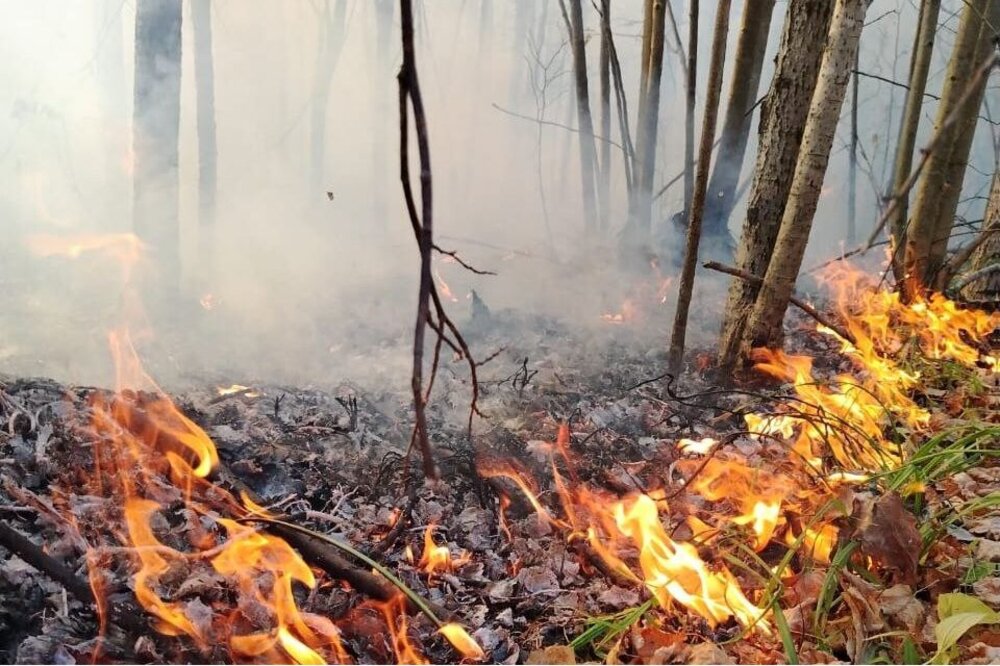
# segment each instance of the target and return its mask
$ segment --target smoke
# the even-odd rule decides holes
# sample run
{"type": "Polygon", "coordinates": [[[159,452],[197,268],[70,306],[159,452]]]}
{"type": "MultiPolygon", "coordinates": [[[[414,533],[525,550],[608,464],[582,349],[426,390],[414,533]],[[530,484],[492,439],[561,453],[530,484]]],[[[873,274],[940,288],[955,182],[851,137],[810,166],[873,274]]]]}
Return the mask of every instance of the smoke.
{"type": "MultiPolygon", "coordinates": [[[[209,240],[210,271],[198,261],[198,150],[192,26],[184,6],[179,146],[179,206],[182,296],[156,324],[155,339],[143,350],[167,385],[210,376],[227,382],[255,378],[292,382],[331,382],[343,377],[405,382],[416,295],[417,254],[398,184],[398,123],[395,70],[400,60],[396,15],[386,51],[378,52],[377,3],[364,0],[330,0],[332,17],[338,2],[346,2],[339,48],[328,91],[316,82],[321,50],[339,33],[324,24],[324,2],[212,2],[219,174],[216,225],[209,240]],[[318,111],[324,130],[318,173],[312,118],[318,111]]],[[[473,289],[495,314],[508,309],[545,314],[605,337],[621,334],[600,316],[622,314],[627,300],[649,297],[646,343],[664,346],[675,284],[663,304],[658,292],[666,275],[621,273],[613,243],[627,210],[621,152],[613,148],[609,239],[584,234],[576,136],[565,129],[515,117],[494,106],[535,119],[545,93],[544,121],[576,127],[565,25],[553,0],[486,2],[418,2],[418,65],[430,126],[436,234],[441,245],[498,276],[476,276],[438,257],[436,268],[457,301],[447,304],[460,323],[468,316],[473,289]]],[[[134,4],[108,0],[37,0],[5,5],[0,35],[0,186],[0,332],[0,371],[106,384],[111,380],[103,333],[121,312],[121,277],[108,256],[97,253],[73,259],[32,255],[25,240],[35,234],[123,233],[133,230],[132,153],[134,4]]],[[[858,227],[866,234],[887,178],[904,90],[863,77],[860,97],[863,161],[859,171],[858,227]]],[[[917,11],[902,0],[875,0],[863,39],[860,67],[868,73],[904,82],[917,11]]],[[[829,256],[843,241],[846,222],[847,105],[806,262],[829,256]]],[[[683,169],[683,73],[670,39],[664,70],[656,184],[662,183],[683,169]]],[[[641,1],[613,2],[613,27],[633,113],[638,85],[641,1]]],[[[982,122],[966,186],[969,198],[984,192],[994,161],[989,125],[982,122]]],[[[724,283],[703,281],[700,342],[708,343],[723,304],[724,283]]],[[[682,207],[679,183],[654,204],[654,222],[668,252],[677,243],[668,220],[682,207]]],[[[586,6],[592,111],[598,115],[596,15],[586,6]]],[[[766,91],[781,30],[784,3],[778,3],[759,94],[766,91]]],[[[713,7],[702,6],[699,79],[706,75],[713,7]]],[[[952,37],[943,29],[928,90],[938,92],[952,37]]],[[[741,178],[751,177],[756,147],[756,118],[741,178]]],[[[736,2],[729,52],[734,50],[743,3],[736,2]]],[[[742,199],[728,222],[737,239],[743,214],[742,199]]],[[[974,220],[983,203],[971,198],[960,212],[974,220]]],[[[680,33],[686,35],[686,10],[674,2],[680,33]]],[[[935,108],[929,99],[922,136],[926,139],[935,108]]],[[[1000,108],[996,87],[987,92],[989,109],[1000,108]]],[[[619,142],[615,117],[611,138],[619,142]]]]}

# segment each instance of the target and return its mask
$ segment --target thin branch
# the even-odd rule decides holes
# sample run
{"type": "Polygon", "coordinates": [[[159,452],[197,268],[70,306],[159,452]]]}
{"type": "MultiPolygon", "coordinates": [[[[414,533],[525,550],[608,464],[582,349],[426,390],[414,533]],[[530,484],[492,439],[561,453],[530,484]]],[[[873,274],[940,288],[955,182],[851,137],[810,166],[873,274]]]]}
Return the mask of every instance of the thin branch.
{"type": "MultiPolygon", "coordinates": [[[[502,107],[495,103],[491,103],[491,106],[497,110],[513,117],[533,122],[540,125],[556,127],[578,134],[580,130],[574,127],[553,121],[546,120],[522,114],[502,107]]],[[[594,134],[595,139],[609,144],[624,152],[626,149],[620,144],[611,139],[594,134]]]]}
{"type": "MultiPolygon", "coordinates": [[[[814,307],[792,294],[789,301],[822,325],[833,331],[839,336],[853,344],[857,342],[854,336],[847,330],[821,313],[814,307]]],[[[763,279],[748,272],[713,261],[703,263],[703,267],[730,275],[751,283],[759,285],[763,283],[763,279]]]]}
{"type": "Polygon", "coordinates": [[[440,254],[449,256],[467,270],[478,275],[498,275],[492,271],[478,269],[464,261],[454,250],[445,250],[436,244],[433,244],[433,249],[440,254]]]}

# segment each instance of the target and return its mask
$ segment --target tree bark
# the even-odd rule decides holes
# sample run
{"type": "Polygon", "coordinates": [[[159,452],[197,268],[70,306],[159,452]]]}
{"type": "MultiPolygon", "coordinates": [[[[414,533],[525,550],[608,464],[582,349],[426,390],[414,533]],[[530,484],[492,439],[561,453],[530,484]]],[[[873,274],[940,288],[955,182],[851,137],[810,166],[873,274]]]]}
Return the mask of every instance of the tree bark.
{"type": "Polygon", "coordinates": [[[174,0],[137,0],[136,9],[133,126],[134,177],[133,192],[133,226],[137,235],[148,245],[152,255],[150,284],[143,286],[158,308],[169,308],[177,297],[180,283],[180,265],[178,203],[178,146],[180,107],[182,4],[174,0]]]}
{"type": "Polygon", "coordinates": [[[725,58],[731,0],[720,0],[718,4],[714,30],[700,146],[697,170],[688,224],[684,262],[680,282],[678,300],[671,338],[668,362],[670,371],[676,374],[681,368],[685,343],[687,320],[692,294],[709,175],[711,155],[715,134],[725,58]]]}
{"type": "MultiPolygon", "coordinates": [[[[911,168],[936,33],[941,0],[923,0],[920,7],[919,24],[914,40],[906,100],[898,137],[893,169],[891,192],[900,192],[909,175],[911,168]]],[[[909,197],[908,193],[898,201],[894,212],[887,221],[894,249],[905,242],[905,226],[908,214],[909,197]]],[[[893,254],[892,268],[898,284],[904,277],[902,251],[893,254]]]]}
{"type": "Polygon", "coordinates": [[[694,184],[694,147],[696,96],[699,8],[699,0],[689,0],[689,20],[688,57],[686,71],[685,154],[684,190],[683,195],[684,217],[688,218],[690,214],[694,184]]]}
{"type": "MultiPolygon", "coordinates": [[[[760,113],[758,153],[736,263],[739,270],[761,277],[766,273],[785,206],[822,57],[822,50],[815,46],[825,42],[835,0],[789,0],[774,76],[760,113]]],[[[743,280],[733,280],[730,287],[720,339],[719,366],[724,373],[732,369],[738,356],[745,325],[759,290],[758,284],[743,280]]]]}
{"type": "MultiPolygon", "coordinates": [[[[611,44],[612,37],[610,22],[611,0],[601,0],[600,9],[600,56],[599,63],[600,85],[601,136],[605,139],[609,139],[611,135],[611,44]]],[[[598,193],[600,205],[599,223],[602,230],[607,229],[610,223],[610,204],[611,158],[611,144],[606,140],[601,142],[598,193]]]]}
{"type": "Polygon", "coordinates": [[[216,215],[217,185],[217,144],[213,47],[211,15],[212,7],[211,0],[191,0],[191,13],[194,42],[194,67],[195,71],[199,177],[198,183],[199,261],[199,276],[203,283],[209,281],[212,275],[212,253],[216,215]]]}
{"type": "Polygon", "coordinates": [[[597,217],[595,185],[596,150],[589,99],[589,88],[586,58],[586,50],[581,0],[568,0],[569,34],[573,60],[573,64],[578,125],[579,129],[580,161],[581,180],[585,227],[589,231],[595,231],[597,227],[597,217]]]}
{"type": "Polygon", "coordinates": [[[782,322],[796,281],[810,233],[847,87],[857,55],[864,19],[870,0],[838,0],[825,48],[818,81],[813,95],[802,143],[774,251],[749,320],[744,338],[749,347],[781,345],[783,333],[782,322]]]}
{"type": "Polygon", "coordinates": [[[728,221],[735,202],[735,193],[742,168],[753,115],[749,111],[756,101],[768,39],[775,0],[746,0],[744,7],[734,62],[732,80],[716,161],[709,184],[706,204],[703,248],[709,258],[730,262],[736,246],[728,229],[728,221]]]}
{"type": "Polygon", "coordinates": [[[638,225],[647,235],[651,225],[651,197],[655,168],[659,113],[660,89],[664,49],[665,11],[666,0],[650,0],[651,9],[650,16],[651,25],[648,30],[643,29],[650,34],[649,60],[643,68],[647,76],[642,85],[645,95],[638,131],[637,146],[637,167],[636,171],[638,183],[636,213],[638,225]]]}
{"type": "Polygon", "coordinates": [[[331,0],[324,0],[322,11],[319,20],[319,51],[313,78],[313,95],[310,118],[310,165],[308,198],[312,201],[319,201],[324,190],[323,181],[325,172],[327,119],[332,81],[343,46],[346,17],[346,0],[338,0],[332,14],[330,6],[331,0]]]}
{"type": "Polygon", "coordinates": [[[989,58],[1000,19],[1000,3],[995,0],[969,0],[964,7],[938,109],[935,127],[942,127],[948,115],[957,109],[958,119],[946,132],[948,136],[942,137],[942,149],[931,155],[916,197],[905,244],[903,294],[908,300],[930,287],[945,258],[977,121],[978,110],[982,104],[987,81],[983,79],[974,92],[963,101],[969,79],[980,64],[989,58]]]}
{"type": "Polygon", "coordinates": [[[666,4],[668,0],[645,0],[639,101],[633,169],[633,184],[629,198],[629,219],[622,240],[623,260],[629,265],[641,254],[640,249],[649,240],[651,228],[652,189],[655,168],[659,113],[660,85],[662,74],[666,4]]]}
{"type": "MultiPolygon", "coordinates": [[[[982,232],[988,235],[973,253],[970,262],[970,273],[984,272],[988,267],[1000,267],[1000,168],[994,171],[991,189],[984,217],[982,232]]],[[[1000,303],[1000,270],[996,270],[988,275],[983,276],[968,284],[961,292],[962,296],[970,301],[1000,303]]]]}

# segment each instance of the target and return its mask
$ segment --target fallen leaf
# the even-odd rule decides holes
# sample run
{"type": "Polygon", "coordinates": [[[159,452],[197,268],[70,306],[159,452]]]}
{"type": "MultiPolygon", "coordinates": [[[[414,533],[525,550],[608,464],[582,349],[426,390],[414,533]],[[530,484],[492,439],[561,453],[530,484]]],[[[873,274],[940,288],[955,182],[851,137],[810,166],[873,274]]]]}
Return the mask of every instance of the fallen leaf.
{"type": "Polygon", "coordinates": [[[576,664],[575,651],[568,646],[562,645],[556,645],[554,646],[549,646],[541,650],[532,651],[527,657],[526,664],[576,664]]]}
{"type": "Polygon", "coordinates": [[[705,642],[691,646],[688,657],[687,664],[714,664],[719,665],[736,663],[718,646],[714,643],[705,642]]]}
{"type": "Polygon", "coordinates": [[[866,511],[862,514],[858,529],[863,552],[877,562],[897,575],[898,583],[916,583],[918,556],[922,543],[914,516],[906,510],[899,495],[895,493],[889,493],[878,498],[870,508],[870,516],[866,511]]]}
{"type": "Polygon", "coordinates": [[[976,596],[982,601],[996,610],[1000,610],[1000,576],[992,576],[981,579],[973,584],[973,590],[976,596]]]}

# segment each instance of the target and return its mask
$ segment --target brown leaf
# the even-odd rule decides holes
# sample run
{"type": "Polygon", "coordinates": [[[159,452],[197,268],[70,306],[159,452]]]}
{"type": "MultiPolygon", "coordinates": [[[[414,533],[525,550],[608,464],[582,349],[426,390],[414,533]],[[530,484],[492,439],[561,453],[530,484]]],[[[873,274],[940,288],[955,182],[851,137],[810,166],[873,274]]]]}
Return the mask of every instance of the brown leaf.
{"type": "Polygon", "coordinates": [[[879,497],[870,508],[863,505],[857,532],[860,538],[863,553],[896,574],[898,582],[911,584],[916,582],[918,557],[922,542],[914,516],[906,510],[899,495],[894,492],[879,497]]]}
{"type": "Polygon", "coordinates": [[[553,646],[549,646],[541,650],[532,651],[527,657],[526,664],[576,664],[575,653],[571,647],[563,645],[557,645],[553,646]]]}

